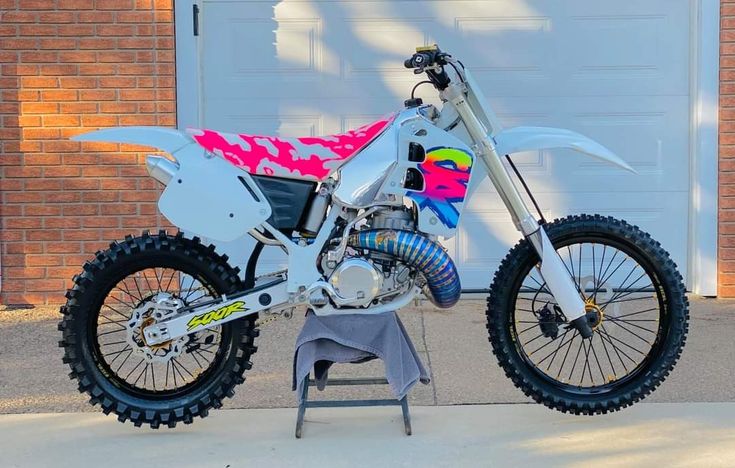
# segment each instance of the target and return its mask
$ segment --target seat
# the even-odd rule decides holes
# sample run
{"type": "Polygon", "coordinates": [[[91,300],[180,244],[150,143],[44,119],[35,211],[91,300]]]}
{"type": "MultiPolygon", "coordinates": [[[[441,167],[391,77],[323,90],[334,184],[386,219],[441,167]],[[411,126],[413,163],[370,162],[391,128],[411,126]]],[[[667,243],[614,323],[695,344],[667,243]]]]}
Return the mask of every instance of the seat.
{"type": "Polygon", "coordinates": [[[396,115],[392,115],[344,133],[318,137],[283,138],[271,136],[226,133],[205,129],[187,129],[194,140],[207,151],[222,157],[231,163],[252,174],[317,181],[322,181],[362,150],[387,129],[396,115]]]}

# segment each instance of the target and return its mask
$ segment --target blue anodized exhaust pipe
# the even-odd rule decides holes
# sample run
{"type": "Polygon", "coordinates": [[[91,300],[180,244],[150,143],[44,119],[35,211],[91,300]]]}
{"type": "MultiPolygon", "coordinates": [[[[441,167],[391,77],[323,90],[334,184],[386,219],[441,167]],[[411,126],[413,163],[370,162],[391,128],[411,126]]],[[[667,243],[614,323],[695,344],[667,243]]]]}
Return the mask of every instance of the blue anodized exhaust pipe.
{"type": "Polygon", "coordinates": [[[350,236],[348,242],[350,246],[384,253],[396,257],[406,264],[419,270],[424,276],[427,282],[424,291],[430,301],[438,307],[443,308],[453,307],[459,299],[461,292],[461,285],[457,270],[452,260],[442,247],[437,243],[420,234],[408,231],[384,229],[362,231],[350,236]]]}

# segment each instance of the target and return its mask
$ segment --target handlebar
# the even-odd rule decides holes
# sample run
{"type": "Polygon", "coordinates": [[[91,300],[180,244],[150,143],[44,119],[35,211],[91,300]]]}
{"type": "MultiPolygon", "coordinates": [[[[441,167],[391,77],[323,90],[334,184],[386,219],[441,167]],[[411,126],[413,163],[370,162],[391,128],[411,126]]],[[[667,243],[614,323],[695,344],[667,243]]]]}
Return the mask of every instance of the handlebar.
{"type": "Polygon", "coordinates": [[[418,74],[426,72],[430,80],[438,90],[445,90],[451,81],[444,68],[447,63],[446,58],[451,56],[443,52],[436,45],[425,48],[417,48],[417,52],[413,54],[410,58],[404,61],[404,66],[409,69],[414,69],[414,73],[418,74]]]}

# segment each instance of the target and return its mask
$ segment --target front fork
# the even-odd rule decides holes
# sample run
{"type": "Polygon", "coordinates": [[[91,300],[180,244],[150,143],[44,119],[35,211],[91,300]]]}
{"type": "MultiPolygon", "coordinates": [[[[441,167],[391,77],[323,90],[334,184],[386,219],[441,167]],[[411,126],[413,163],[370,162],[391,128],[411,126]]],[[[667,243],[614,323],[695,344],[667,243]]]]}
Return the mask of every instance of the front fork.
{"type": "Polygon", "coordinates": [[[583,338],[590,338],[593,332],[586,318],[585,304],[578,288],[543,228],[529,210],[501,161],[492,139],[466,100],[462,86],[458,84],[452,84],[442,92],[442,97],[452,104],[463,121],[471,137],[477,146],[475,149],[485,165],[489,177],[511,215],[516,228],[526,237],[536,250],[541,260],[538,270],[568,321],[577,329],[583,338]]]}

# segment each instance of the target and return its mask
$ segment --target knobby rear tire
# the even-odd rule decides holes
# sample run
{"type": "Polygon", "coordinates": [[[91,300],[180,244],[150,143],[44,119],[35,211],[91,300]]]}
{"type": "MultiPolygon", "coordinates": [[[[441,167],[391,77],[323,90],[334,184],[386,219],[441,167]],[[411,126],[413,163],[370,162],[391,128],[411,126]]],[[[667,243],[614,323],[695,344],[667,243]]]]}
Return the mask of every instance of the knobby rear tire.
{"type": "Polygon", "coordinates": [[[254,324],[258,316],[252,316],[224,324],[228,329],[229,343],[224,344],[226,351],[216,368],[199,377],[204,380],[189,392],[172,398],[149,398],[133,394],[105,375],[106,371],[93,351],[95,337],[90,336],[90,321],[95,320],[102,302],[121,272],[137,266],[148,267],[163,258],[170,263],[186,265],[188,269],[195,271],[213,287],[218,295],[231,293],[243,288],[236,269],[227,264],[227,256],[217,254],[213,245],[203,246],[198,238],[188,239],[180,233],[172,236],[161,230],[156,236],[145,232],[139,237],[127,236],[123,242],[113,242],[107,250],[97,252],[94,259],[84,264],[82,272],[74,277],[74,284],[66,293],[67,303],[61,307],[62,318],[58,327],[63,336],[59,344],[64,350],[63,361],[71,367],[70,378],[77,380],[79,392],[89,394],[91,404],[100,405],[104,414],[115,413],[121,422],[132,421],[137,427],[148,423],[153,429],[162,426],[175,427],[178,422],[191,423],[196,416],[205,417],[211,408],[221,408],[223,398],[234,396],[234,386],[244,382],[244,372],[252,367],[250,358],[258,349],[253,343],[259,332],[254,324]]]}
{"type": "Polygon", "coordinates": [[[669,323],[661,346],[643,371],[630,380],[606,393],[587,395],[580,395],[551,384],[541,376],[540,371],[521,356],[513,329],[512,317],[515,313],[515,300],[520,284],[530,265],[538,263],[538,255],[527,240],[522,240],[505,257],[495,275],[487,302],[487,328],[492,349],[507,377],[528,396],[547,407],[567,413],[590,415],[610,412],[622,409],[644,398],[658,387],[670,373],[681,354],[688,330],[688,302],[682,278],[669,254],[648,234],[624,221],[597,215],[578,215],[558,219],[544,227],[554,246],[571,236],[594,235],[615,239],[633,249],[646,258],[653,267],[663,289],[666,299],[666,312],[669,316],[669,323]]]}

